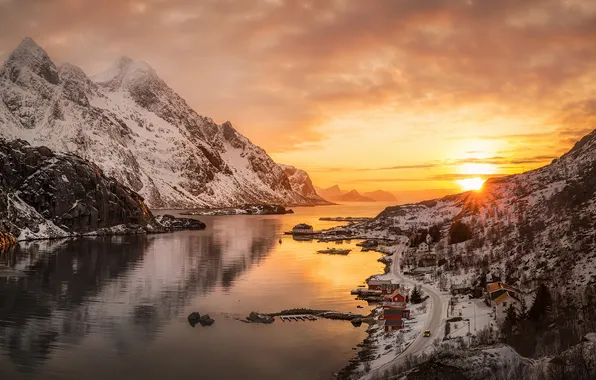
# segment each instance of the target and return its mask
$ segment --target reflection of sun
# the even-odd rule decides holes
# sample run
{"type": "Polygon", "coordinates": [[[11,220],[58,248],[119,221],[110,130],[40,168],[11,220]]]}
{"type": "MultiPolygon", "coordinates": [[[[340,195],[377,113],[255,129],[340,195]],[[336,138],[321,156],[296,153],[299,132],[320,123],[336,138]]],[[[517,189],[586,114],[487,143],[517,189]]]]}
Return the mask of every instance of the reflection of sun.
{"type": "Polygon", "coordinates": [[[476,191],[481,189],[485,181],[485,180],[479,177],[474,177],[476,178],[472,178],[457,180],[455,181],[459,184],[463,191],[465,191],[476,190],[476,191]]]}

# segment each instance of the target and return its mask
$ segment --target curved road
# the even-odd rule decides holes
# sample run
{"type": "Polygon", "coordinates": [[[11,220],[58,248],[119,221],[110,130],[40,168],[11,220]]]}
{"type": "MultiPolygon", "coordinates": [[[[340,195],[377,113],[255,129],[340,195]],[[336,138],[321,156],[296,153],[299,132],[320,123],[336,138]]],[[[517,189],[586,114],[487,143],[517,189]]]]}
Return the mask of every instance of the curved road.
{"type": "MultiPolygon", "coordinates": [[[[432,302],[431,305],[430,315],[426,322],[424,327],[417,338],[400,354],[391,361],[372,371],[370,377],[372,374],[382,372],[396,366],[400,366],[404,364],[405,360],[408,355],[417,355],[421,353],[431,346],[437,337],[442,337],[444,328],[443,315],[446,315],[446,309],[447,305],[443,302],[441,295],[433,288],[422,284],[422,291],[429,296],[432,302]],[[427,338],[423,337],[423,330],[431,330],[431,338],[427,338]]],[[[403,283],[415,284],[420,285],[413,281],[405,278],[401,273],[399,262],[403,253],[408,248],[402,245],[400,250],[394,253],[391,269],[391,274],[403,283]]]]}

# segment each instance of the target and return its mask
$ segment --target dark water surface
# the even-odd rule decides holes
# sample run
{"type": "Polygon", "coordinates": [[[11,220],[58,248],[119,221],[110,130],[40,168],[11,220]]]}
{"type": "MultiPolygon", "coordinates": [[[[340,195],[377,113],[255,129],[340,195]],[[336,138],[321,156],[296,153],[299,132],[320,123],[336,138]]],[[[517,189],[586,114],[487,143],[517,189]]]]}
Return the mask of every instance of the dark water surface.
{"type": "Polygon", "coordinates": [[[152,236],[96,238],[25,243],[1,254],[0,259],[0,379],[261,379],[311,380],[325,379],[345,365],[356,352],[351,349],[365,337],[365,328],[355,328],[348,322],[321,320],[314,322],[276,322],[271,325],[244,324],[233,318],[246,316],[252,311],[272,312],[295,307],[319,308],[366,313],[370,309],[348,293],[371,274],[382,271],[377,254],[356,249],[347,257],[315,254],[316,250],[336,245],[332,243],[299,242],[281,234],[300,222],[312,223],[317,229],[330,227],[339,223],[317,221],[320,216],[374,216],[387,205],[375,203],[295,209],[294,215],[198,217],[209,226],[205,231],[188,231],[152,236]],[[216,321],[212,327],[190,327],[186,318],[191,311],[210,314],[216,321]],[[9,277],[8,270],[22,274],[9,277]]]}

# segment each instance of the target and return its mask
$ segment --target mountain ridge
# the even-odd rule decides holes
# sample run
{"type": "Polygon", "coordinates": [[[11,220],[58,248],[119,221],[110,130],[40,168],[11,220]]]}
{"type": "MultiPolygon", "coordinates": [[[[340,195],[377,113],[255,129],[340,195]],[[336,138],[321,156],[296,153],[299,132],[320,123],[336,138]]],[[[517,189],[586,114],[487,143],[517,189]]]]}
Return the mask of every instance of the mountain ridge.
{"type": "Polygon", "coordinates": [[[295,191],[283,170],[264,151],[234,129],[229,121],[218,125],[211,119],[197,113],[157,75],[150,65],[124,57],[119,59],[105,72],[90,78],[77,66],[69,64],[56,67],[45,51],[29,38],[25,38],[0,68],[0,136],[10,139],[21,138],[35,145],[45,145],[54,150],[75,153],[96,163],[108,174],[140,194],[151,208],[229,207],[244,204],[314,205],[324,201],[315,197],[306,197],[295,191]]]}

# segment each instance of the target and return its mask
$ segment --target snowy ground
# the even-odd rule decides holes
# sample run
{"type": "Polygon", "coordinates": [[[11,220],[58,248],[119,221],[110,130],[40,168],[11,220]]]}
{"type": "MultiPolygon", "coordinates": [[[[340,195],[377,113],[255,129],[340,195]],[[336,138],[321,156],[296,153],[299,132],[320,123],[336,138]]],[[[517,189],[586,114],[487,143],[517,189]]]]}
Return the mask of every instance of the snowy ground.
{"type": "Polygon", "coordinates": [[[446,338],[448,339],[467,336],[468,332],[474,335],[485,327],[488,326],[496,327],[494,316],[492,309],[484,303],[483,299],[471,299],[467,296],[459,296],[451,298],[456,302],[452,311],[450,306],[449,311],[449,318],[460,317],[463,319],[457,322],[446,322],[450,324],[450,333],[446,338]]]}
{"type": "MultiPolygon", "coordinates": [[[[382,321],[376,326],[370,327],[378,329],[370,335],[375,340],[377,349],[377,355],[375,359],[368,363],[372,369],[380,368],[393,360],[409,347],[409,345],[420,335],[427,323],[430,309],[430,299],[418,305],[410,305],[411,316],[410,320],[405,320],[405,328],[401,330],[389,332],[385,332],[382,321]]],[[[360,363],[360,369],[364,370],[365,363],[360,363]]]]}

